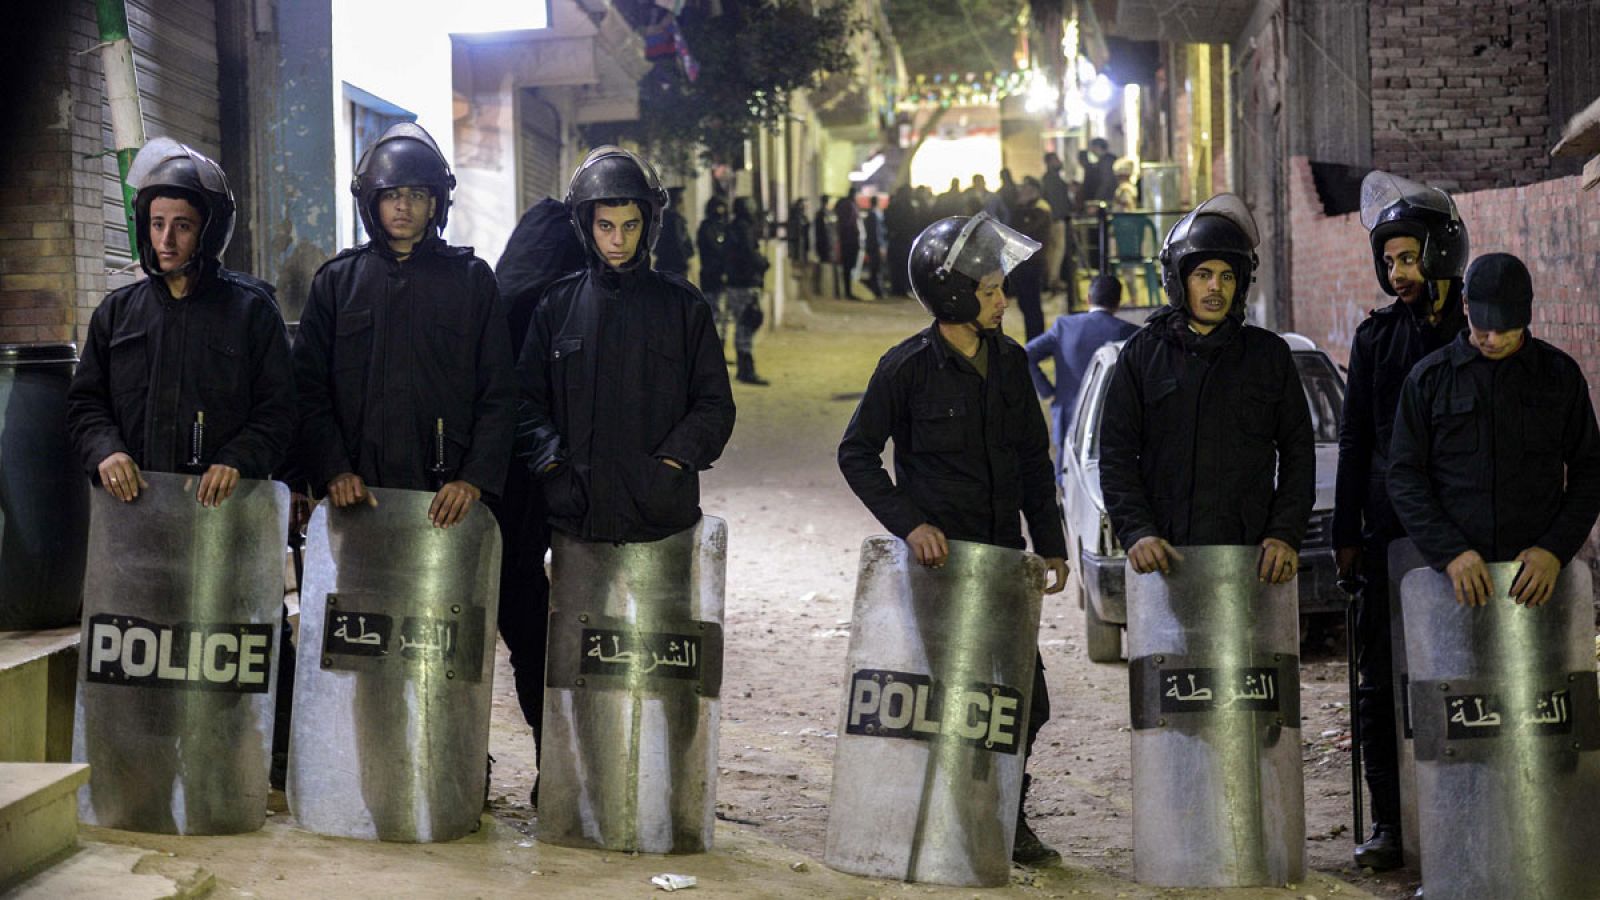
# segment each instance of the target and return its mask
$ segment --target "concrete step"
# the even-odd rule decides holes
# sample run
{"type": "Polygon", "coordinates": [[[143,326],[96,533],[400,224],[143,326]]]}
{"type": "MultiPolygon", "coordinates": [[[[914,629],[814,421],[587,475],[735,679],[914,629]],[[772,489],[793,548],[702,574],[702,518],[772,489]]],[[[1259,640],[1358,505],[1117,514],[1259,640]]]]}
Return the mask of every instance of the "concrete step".
{"type": "Polygon", "coordinates": [[[170,854],[137,847],[89,842],[69,858],[36,875],[9,891],[0,890],[3,900],[58,900],[62,898],[95,898],[99,900],[196,900],[210,895],[216,884],[211,872],[193,862],[174,858],[170,854]]]}
{"type": "Polygon", "coordinates": [[[70,761],[78,658],[79,628],[72,627],[35,631],[0,632],[0,762],[65,762],[70,761]]]}
{"type": "Polygon", "coordinates": [[[71,853],[77,842],[77,791],[88,779],[89,767],[83,764],[33,763],[0,763],[0,888],[17,882],[71,853]]]}

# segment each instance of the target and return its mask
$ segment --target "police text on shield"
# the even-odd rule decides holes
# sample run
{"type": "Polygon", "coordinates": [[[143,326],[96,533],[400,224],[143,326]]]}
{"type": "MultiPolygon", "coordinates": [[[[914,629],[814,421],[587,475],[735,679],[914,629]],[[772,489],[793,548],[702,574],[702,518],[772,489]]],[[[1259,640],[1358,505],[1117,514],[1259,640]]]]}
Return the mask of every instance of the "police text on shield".
{"type": "Polygon", "coordinates": [[[90,682],[163,688],[264,694],[269,687],[274,626],[270,624],[180,623],[169,626],[128,615],[98,614],[89,618],[86,680],[90,682]]]}
{"type": "Polygon", "coordinates": [[[846,728],[847,734],[927,740],[951,739],[996,752],[1014,754],[1019,750],[1021,691],[1006,685],[975,683],[963,688],[936,682],[929,675],[864,668],[852,676],[846,728]]]}

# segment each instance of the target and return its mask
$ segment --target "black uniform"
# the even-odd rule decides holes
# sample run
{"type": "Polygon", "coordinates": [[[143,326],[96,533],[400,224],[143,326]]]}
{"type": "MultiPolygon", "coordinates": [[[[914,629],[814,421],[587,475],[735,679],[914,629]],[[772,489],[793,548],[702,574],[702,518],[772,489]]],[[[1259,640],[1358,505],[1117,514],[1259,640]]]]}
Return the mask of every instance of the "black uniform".
{"type": "Polygon", "coordinates": [[[501,491],[510,457],[514,422],[515,386],[506,317],[491,269],[468,248],[451,247],[432,234],[417,244],[406,261],[399,261],[384,242],[372,242],[343,252],[322,266],[314,277],[294,348],[295,374],[303,410],[298,454],[313,491],[320,495],[335,476],[352,471],[369,486],[434,491],[438,480],[428,472],[434,460],[436,420],[443,419],[446,438],[443,481],[464,480],[491,497],[501,491]]]}
{"type": "Polygon", "coordinates": [[[1463,332],[1451,344],[1427,356],[1412,370],[1401,393],[1390,451],[1389,487],[1400,521],[1429,564],[1440,571],[1459,554],[1474,549],[1489,563],[1507,561],[1534,545],[1549,551],[1566,566],[1582,546],[1600,513],[1600,436],[1585,380],[1577,363],[1562,351],[1527,334],[1523,347],[1506,359],[1495,361],[1482,357],[1463,332]]]}
{"type": "MultiPolygon", "coordinates": [[[[519,706],[535,737],[537,751],[542,751],[542,707],[550,587],[543,562],[550,543],[550,533],[542,490],[522,465],[512,464],[508,468],[503,495],[490,506],[499,522],[503,540],[498,619],[499,631],[508,648],[519,706]]],[[[507,314],[508,331],[515,354],[522,348],[533,313],[548,287],[558,279],[583,267],[584,252],[564,202],[547,198],[534,205],[522,216],[495,268],[507,314]]]]}
{"type": "Polygon", "coordinates": [[[1340,429],[1340,447],[1332,528],[1334,548],[1361,547],[1361,571],[1366,581],[1357,613],[1360,685],[1356,702],[1361,727],[1363,760],[1373,799],[1374,820],[1382,825],[1400,823],[1399,781],[1395,727],[1388,563],[1388,545],[1405,535],[1390,501],[1388,484],[1389,448],[1398,398],[1405,378],[1415,364],[1466,326],[1460,303],[1460,285],[1453,286],[1436,325],[1429,325],[1419,307],[1397,301],[1373,312],[1356,330],[1349,357],[1347,388],[1340,429]]]}
{"type": "Polygon", "coordinates": [[[683,215],[670,207],[662,212],[662,231],[655,248],[655,266],[658,271],[674,274],[684,275],[688,272],[690,258],[695,255],[695,241],[690,238],[687,222],[683,215]]]}
{"type": "Polygon", "coordinates": [[[640,268],[620,273],[591,260],[590,268],[554,283],[535,312],[518,369],[522,393],[516,449],[524,464],[542,480],[552,526],[581,540],[627,542],[655,541],[694,525],[700,519],[698,473],[719,458],[734,426],[735,409],[720,346],[708,308],[697,290],[684,279],[640,268]],[[663,457],[681,462],[682,470],[663,464],[663,457]]]}
{"type": "Polygon", "coordinates": [[[96,480],[100,462],[117,451],[128,453],[139,467],[158,472],[201,471],[215,463],[237,468],[242,478],[267,479],[283,462],[295,434],[295,395],[286,331],[270,286],[256,279],[208,264],[187,296],[173,300],[163,279],[151,277],[111,293],[93,313],[81,358],[68,393],[68,428],[85,470],[96,480]],[[197,465],[190,466],[192,426],[200,412],[204,412],[204,437],[197,465]]]}
{"type": "MultiPolygon", "coordinates": [[[[1004,335],[985,335],[986,376],[944,342],[936,323],[892,348],[881,358],[838,449],[839,467],[851,488],[883,526],[902,540],[921,523],[933,524],[950,539],[1025,549],[1020,520],[1025,517],[1035,552],[1047,558],[1066,558],[1066,546],[1050,457],[1048,430],[1033,391],[1025,350],[1004,335]],[[894,440],[895,478],[892,482],[880,459],[889,438],[894,440]]],[[[1041,659],[1035,668],[1027,741],[1029,750],[1050,713],[1041,659]]]]}
{"type": "Polygon", "coordinates": [[[1297,550],[1303,540],[1315,493],[1314,442],[1305,394],[1287,344],[1275,334],[1228,317],[1205,337],[1191,331],[1183,312],[1169,307],[1155,313],[1124,347],[1114,367],[1102,421],[1100,478],[1106,509],[1121,545],[1128,549],[1144,536],[1158,536],[1175,545],[1245,545],[1276,537],[1297,550]]]}

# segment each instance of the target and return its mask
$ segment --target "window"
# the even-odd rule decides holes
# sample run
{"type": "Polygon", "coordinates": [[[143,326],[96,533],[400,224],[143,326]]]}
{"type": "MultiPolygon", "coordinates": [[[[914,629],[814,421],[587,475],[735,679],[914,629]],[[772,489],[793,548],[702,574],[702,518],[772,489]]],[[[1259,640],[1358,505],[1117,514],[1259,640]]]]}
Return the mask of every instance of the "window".
{"type": "MultiPolygon", "coordinates": [[[[349,120],[351,129],[352,153],[351,159],[352,171],[359,163],[363,153],[391,127],[401,122],[416,122],[416,114],[345,82],[343,86],[345,96],[350,105],[349,120]]],[[[353,217],[353,245],[359,245],[368,239],[359,208],[353,217]]]]}
{"type": "Polygon", "coordinates": [[[1314,439],[1317,443],[1338,443],[1345,386],[1337,371],[1327,356],[1320,352],[1295,352],[1293,356],[1302,382],[1311,416],[1314,439]]]}

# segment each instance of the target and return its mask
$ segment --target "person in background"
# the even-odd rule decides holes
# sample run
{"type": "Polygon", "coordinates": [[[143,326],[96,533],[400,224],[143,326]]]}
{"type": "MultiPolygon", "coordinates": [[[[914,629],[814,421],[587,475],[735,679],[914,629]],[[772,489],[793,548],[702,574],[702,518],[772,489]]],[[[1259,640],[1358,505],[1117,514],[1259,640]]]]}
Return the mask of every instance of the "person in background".
{"type": "MultiPolygon", "coordinates": [[[[1122,300],[1122,285],[1114,276],[1097,276],[1089,283],[1089,312],[1058,316],[1049,330],[1029,341],[1026,348],[1034,383],[1039,396],[1051,400],[1055,447],[1060,447],[1064,443],[1068,427],[1077,409],[1078,395],[1087,367],[1095,352],[1105,344],[1129,339],[1138,327],[1115,316],[1122,300]],[[1055,379],[1053,384],[1044,373],[1040,364],[1053,359],[1055,379]]],[[[1058,458],[1057,477],[1059,482],[1061,471],[1058,458]]]]}
{"type": "Polygon", "coordinates": [[[656,267],[658,271],[687,276],[690,260],[695,254],[695,242],[690,236],[687,221],[682,213],[683,187],[668,188],[669,203],[663,213],[662,235],[656,246],[656,267]]]}

